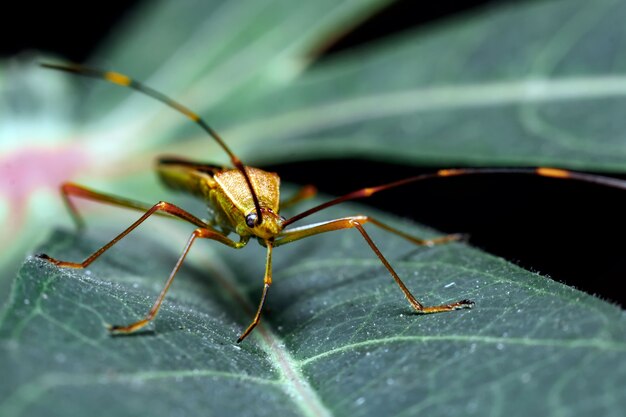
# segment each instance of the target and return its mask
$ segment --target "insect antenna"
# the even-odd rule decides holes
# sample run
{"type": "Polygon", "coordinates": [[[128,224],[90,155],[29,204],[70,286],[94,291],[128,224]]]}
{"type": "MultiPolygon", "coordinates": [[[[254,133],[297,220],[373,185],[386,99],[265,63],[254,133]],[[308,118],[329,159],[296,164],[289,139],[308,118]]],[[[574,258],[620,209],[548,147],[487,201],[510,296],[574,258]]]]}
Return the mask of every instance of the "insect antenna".
{"type": "Polygon", "coordinates": [[[301,219],[332,206],[351,200],[369,197],[374,194],[383,191],[416,182],[429,179],[445,177],[458,176],[490,174],[520,174],[565,179],[569,179],[598,184],[610,187],[622,189],[626,189],[626,181],[618,179],[596,175],[577,172],[555,168],[545,167],[540,167],[536,168],[476,168],[444,169],[431,173],[423,174],[403,179],[393,182],[377,186],[360,189],[321,204],[294,216],[283,222],[283,228],[301,219]]]}
{"type": "Polygon", "coordinates": [[[45,68],[63,71],[85,76],[101,79],[124,87],[128,87],[151,97],[173,108],[187,117],[197,124],[213,138],[229,156],[233,165],[242,173],[249,189],[251,193],[257,216],[256,225],[262,224],[262,215],[259,200],[253,186],[250,178],[242,162],[230,149],[225,143],[218,133],[212,128],[198,115],[188,108],[157,91],[121,73],[109,71],[104,71],[76,64],[71,64],[41,63],[41,66],[45,68]]]}

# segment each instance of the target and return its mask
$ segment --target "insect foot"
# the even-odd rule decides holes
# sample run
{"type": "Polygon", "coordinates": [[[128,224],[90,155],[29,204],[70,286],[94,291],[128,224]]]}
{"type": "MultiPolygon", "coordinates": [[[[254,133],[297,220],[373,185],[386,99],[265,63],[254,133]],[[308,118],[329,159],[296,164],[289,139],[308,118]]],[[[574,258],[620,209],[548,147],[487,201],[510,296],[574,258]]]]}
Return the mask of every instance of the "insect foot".
{"type": "Polygon", "coordinates": [[[459,305],[455,308],[458,309],[469,309],[473,308],[475,304],[476,303],[471,300],[466,299],[462,300],[457,303],[459,305]]]}
{"type": "Polygon", "coordinates": [[[466,299],[454,303],[436,306],[432,306],[426,307],[416,308],[416,311],[421,314],[429,314],[450,311],[464,309],[471,309],[475,304],[473,301],[466,299]]]}
{"type": "Polygon", "coordinates": [[[35,255],[36,257],[40,259],[45,260],[55,265],[60,267],[73,268],[78,268],[76,269],[84,268],[84,265],[80,263],[76,263],[63,261],[58,260],[47,255],[43,253],[40,253],[35,255]]]}
{"type": "Polygon", "coordinates": [[[111,335],[121,335],[134,333],[144,327],[150,322],[151,318],[149,319],[144,319],[130,325],[123,326],[106,324],[105,326],[111,335]]]}

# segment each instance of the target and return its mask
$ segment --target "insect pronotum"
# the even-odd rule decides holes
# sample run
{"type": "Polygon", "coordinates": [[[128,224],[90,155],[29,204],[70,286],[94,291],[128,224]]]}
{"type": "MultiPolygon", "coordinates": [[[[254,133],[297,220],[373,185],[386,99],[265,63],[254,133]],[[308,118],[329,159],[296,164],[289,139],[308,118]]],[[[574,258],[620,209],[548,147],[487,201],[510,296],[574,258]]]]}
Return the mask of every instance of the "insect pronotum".
{"type": "MultiPolygon", "coordinates": [[[[272,260],[273,248],[322,233],[345,229],[356,229],[385,267],[416,313],[425,314],[471,308],[475,303],[466,299],[442,305],[426,306],[416,299],[365,230],[364,225],[369,223],[407,240],[413,244],[430,246],[460,240],[463,236],[457,233],[432,239],[424,239],[408,234],[367,215],[356,215],[293,228],[292,224],[312,214],[345,201],[368,197],[378,192],[432,178],[491,173],[516,173],[558,178],[573,179],[626,189],[626,181],[554,168],[447,169],[403,179],[394,182],[358,190],[326,202],[287,219],[280,215],[279,186],[280,179],[277,174],[244,165],[219,136],[200,116],[164,95],[120,73],[99,70],[75,64],[42,64],[44,67],[97,78],[141,92],[170,106],[196,123],[212,137],[229,156],[234,168],[223,167],[176,158],[162,158],[158,160],[157,171],[165,185],[188,193],[200,198],[207,204],[211,218],[204,221],[176,205],[163,201],[151,205],[95,191],[74,183],[64,183],[61,187],[62,196],[76,225],[82,227],[84,223],[70,197],[77,197],[136,210],[143,212],[140,218],[113,239],[81,262],[61,261],[44,254],[38,256],[60,267],[84,269],[153,214],[166,214],[183,220],[196,226],[155,302],[144,318],[130,324],[107,326],[111,333],[130,333],[142,328],[155,318],[170,286],[196,239],[211,239],[236,249],[243,248],[251,238],[256,238],[267,251],[262,293],[254,318],[238,339],[238,344],[257,326],[272,280],[272,260]],[[232,232],[240,237],[237,242],[228,237],[232,232]]],[[[314,187],[303,187],[295,196],[282,204],[283,209],[315,194],[314,187]]]]}

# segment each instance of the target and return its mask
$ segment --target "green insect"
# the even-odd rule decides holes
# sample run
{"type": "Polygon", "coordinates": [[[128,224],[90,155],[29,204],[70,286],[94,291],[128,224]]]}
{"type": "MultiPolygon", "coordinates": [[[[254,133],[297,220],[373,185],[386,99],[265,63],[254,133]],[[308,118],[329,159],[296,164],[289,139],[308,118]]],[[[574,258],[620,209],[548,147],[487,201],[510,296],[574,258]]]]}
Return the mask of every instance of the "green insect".
{"type": "MultiPolygon", "coordinates": [[[[160,158],[157,167],[158,174],[166,186],[186,192],[201,199],[208,207],[210,220],[204,221],[176,205],[162,201],[152,205],[98,192],[73,183],[66,183],[61,186],[62,195],[75,222],[80,226],[84,222],[69,197],[77,197],[136,210],[143,212],[141,217],[108,243],[80,263],[58,260],[44,254],[38,256],[60,267],[71,268],[85,268],[155,213],[173,216],[193,224],[196,228],[192,233],[158,297],[145,317],[128,325],[113,325],[108,328],[113,333],[132,333],[142,328],[155,318],[170,286],[196,239],[211,239],[235,249],[243,248],[253,237],[267,249],[262,294],[254,319],[236,341],[241,342],[258,325],[272,280],[272,257],[274,248],[322,233],[352,228],[358,231],[388,271],[414,310],[421,314],[435,313],[470,308],[475,304],[468,299],[442,305],[425,306],[415,298],[365,230],[364,225],[370,223],[415,244],[429,246],[459,240],[464,236],[457,234],[448,235],[433,239],[423,239],[411,235],[368,216],[352,216],[299,227],[289,227],[294,223],[312,214],[345,201],[368,197],[379,192],[423,180],[439,177],[491,173],[518,173],[551,177],[576,179],[626,189],[624,182],[615,179],[551,168],[481,169],[449,169],[412,177],[374,187],[364,188],[331,200],[287,219],[280,215],[280,179],[277,174],[244,165],[219,136],[205,121],[192,111],[162,94],[120,73],[103,71],[73,64],[43,64],[44,67],[107,80],[112,83],[137,90],[170,106],[196,123],[210,135],[229,156],[234,169],[177,158],[160,158]],[[239,240],[230,239],[231,234],[239,235],[239,240]]],[[[315,189],[309,185],[282,204],[283,208],[315,195],[315,189]]]]}

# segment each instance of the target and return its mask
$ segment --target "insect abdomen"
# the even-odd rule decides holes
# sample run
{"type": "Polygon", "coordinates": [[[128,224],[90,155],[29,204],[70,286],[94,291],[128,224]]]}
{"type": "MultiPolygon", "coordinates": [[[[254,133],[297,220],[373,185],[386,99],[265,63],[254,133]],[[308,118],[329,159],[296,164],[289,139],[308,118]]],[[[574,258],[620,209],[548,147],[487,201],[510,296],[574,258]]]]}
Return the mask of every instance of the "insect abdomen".
{"type": "Polygon", "coordinates": [[[157,164],[157,170],[160,180],[169,188],[191,194],[200,197],[204,199],[208,199],[210,191],[215,188],[215,182],[213,178],[213,173],[222,168],[216,166],[197,163],[181,159],[160,159],[157,164]]]}

